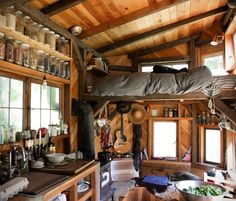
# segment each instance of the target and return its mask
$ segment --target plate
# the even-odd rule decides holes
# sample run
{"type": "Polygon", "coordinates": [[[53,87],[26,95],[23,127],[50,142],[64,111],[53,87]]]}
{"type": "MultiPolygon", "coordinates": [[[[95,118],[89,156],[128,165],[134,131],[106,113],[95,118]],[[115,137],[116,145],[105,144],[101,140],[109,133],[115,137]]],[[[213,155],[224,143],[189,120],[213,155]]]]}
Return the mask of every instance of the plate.
{"type": "Polygon", "coordinates": [[[30,166],[30,168],[35,169],[40,169],[44,167],[44,165],[40,165],[42,166],[30,166]]]}
{"type": "Polygon", "coordinates": [[[89,185],[85,183],[82,183],[77,186],[77,191],[80,193],[84,192],[89,189],[89,185]]]}
{"type": "Polygon", "coordinates": [[[48,163],[48,166],[62,166],[68,164],[68,162],[67,161],[63,161],[60,163],[48,163]]]}

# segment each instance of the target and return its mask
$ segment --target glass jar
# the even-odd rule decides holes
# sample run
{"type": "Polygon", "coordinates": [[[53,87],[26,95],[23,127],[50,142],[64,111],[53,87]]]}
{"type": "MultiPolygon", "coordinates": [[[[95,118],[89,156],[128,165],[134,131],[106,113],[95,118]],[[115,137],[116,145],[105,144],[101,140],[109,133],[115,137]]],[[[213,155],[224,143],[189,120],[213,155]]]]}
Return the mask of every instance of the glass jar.
{"type": "Polygon", "coordinates": [[[33,40],[38,42],[38,32],[39,28],[38,30],[38,24],[35,22],[33,22],[31,26],[31,35],[30,36],[32,40],[33,38],[33,40]]]}
{"type": "Polygon", "coordinates": [[[32,21],[30,17],[29,16],[25,16],[23,17],[24,25],[24,35],[28,36],[29,38],[31,35],[31,27],[32,21]]]}
{"type": "Polygon", "coordinates": [[[197,117],[197,124],[201,124],[201,114],[198,114],[197,117]]]}
{"type": "Polygon", "coordinates": [[[64,67],[66,70],[66,74],[65,78],[68,79],[70,79],[70,67],[69,62],[64,62],[64,67]]]}
{"type": "Polygon", "coordinates": [[[51,58],[50,63],[51,61],[50,69],[50,73],[55,75],[56,73],[56,57],[55,56],[51,56],[51,58]]]}
{"type": "Polygon", "coordinates": [[[64,78],[66,78],[66,72],[67,68],[66,70],[67,67],[66,62],[63,62],[62,66],[63,64],[61,71],[62,69],[62,75],[60,75],[64,78]]]}
{"type": "Polygon", "coordinates": [[[168,108],[164,108],[163,116],[166,117],[168,117],[168,108]]]}
{"type": "Polygon", "coordinates": [[[23,34],[24,34],[24,23],[23,16],[23,12],[19,11],[17,11],[15,12],[16,20],[16,26],[15,30],[20,33],[23,34]]]}
{"type": "Polygon", "coordinates": [[[205,112],[202,112],[201,119],[201,124],[206,124],[206,116],[205,112]]]}
{"type": "Polygon", "coordinates": [[[65,42],[65,38],[63,37],[61,37],[61,42],[60,49],[60,53],[63,53],[61,54],[66,55],[66,49],[65,42]]]}
{"type": "Polygon", "coordinates": [[[45,53],[44,58],[44,71],[48,73],[50,72],[50,62],[51,58],[50,60],[50,54],[49,53],[45,53]]]}
{"type": "Polygon", "coordinates": [[[59,76],[60,76],[60,64],[61,60],[58,58],[56,58],[56,75],[59,76]]]}
{"type": "Polygon", "coordinates": [[[30,51],[30,66],[32,69],[36,69],[37,67],[37,54],[35,49],[31,48],[30,51]]]}
{"type": "Polygon", "coordinates": [[[66,55],[67,56],[71,55],[70,54],[70,50],[69,41],[67,40],[66,39],[64,43],[66,55]]]}
{"type": "Polygon", "coordinates": [[[173,109],[170,108],[168,111],[168,117],[173,117],[173,109]]]}
{"type": "Polygon", "coordinates": [[[45,36],[44,42],[45,46],[50,47],[50,36],[49,29],[48,28],[44,28],[45,36]]]}
{"type": "Polygon", "coordinates": [[[61,38],[59,34],[56,34],[56,51],[59,51],[60,53],[61,42],[61,38]]]}
{"type": "Polygon", "coordinates": [[[13,38],[11,37],[7,37],[6,40],[6,46],[5,57],[6,61],[10,62],[14,62],[14,47],[13,38]]]}
{"type": "Polygon", "coordinates": [[[2,8],[0,8],[0,24],[4,26],[6,26],[6,16],[4,14],[4,9],[2,8]]]}
{"type": "Polygon", "coordinates": [[[7,7],[5,11],[6,20],[6,24],[11,30],[15,30],[16,26],[16,21],[15,10],[14,6],[9,6],[11,7],[7,7]]]}
{"type": "Polygon", "coordinates": [[[22,60],[23,56],[22,51],[22,42],[21,42],[17,40],[14,42],[14,63],[19,64],[17,65],[22,65],[22,60]]]}
{"type": "Polygon", "coordinates": [[[39,24],[38,27],[38,42],[44,44],[45,34],[44,30],[43,25],[39,24]]]}
{"type": "Polygon", "coordinates": [[[53,50],[57,49],[56,48],[56,41],[55,32],[51,31],[49,32],[50,36],[50,48],[53,50]]]}
{"type": "Polygon", "coordinates": [[[3,60],[5,59],[5,38],[3,33],[1,31],[0,34],[0,59],[3,60]]]}
{"type": "Polygon", "coordinates": [[[65,61],[64,60],[60,60],[59,72],[59,76],[61,77],[65,77],[63,75],[63,70],[65,61]]]}
{"type": "Polygon", "coordinates": [[[44,51],[42,50],[37,50],[37,70],[42,71],[44,71],[44,51]]]}
{"type": "Polygon", "coordinates": [[[30,67],[30,45],[25,43],[22,44],[23,58],[22,60],[23,66],[28,67],[30,67]]]}

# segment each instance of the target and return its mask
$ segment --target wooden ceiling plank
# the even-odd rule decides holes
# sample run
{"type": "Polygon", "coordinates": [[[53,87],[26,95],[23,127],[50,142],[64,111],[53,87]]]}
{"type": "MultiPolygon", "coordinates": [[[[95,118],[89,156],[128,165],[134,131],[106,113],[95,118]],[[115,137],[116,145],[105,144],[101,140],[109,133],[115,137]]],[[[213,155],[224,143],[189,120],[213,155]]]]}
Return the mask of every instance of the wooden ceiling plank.
{"type": "Polygon", "coordinates": [[[164,0],[158,3],[153,3],[147,7],[144,8],[131,13],[120,17],[118,19],[114,19],[109,21],[106,23],[100,24],[96,26],[89,29],[83,31],[83,33],[78,37],[81,39],[83,39],[96,34],[103,32],[108,29],[112,29],[113,28],[130,22],[149,15],[176,5],[185,2],[189,0],[164,0]]]}
{"type": "Polygon", "coordinates": [[[173,63],[184,62],[188,62],[190,61],[190,57],[188,54],[187,56],[183,56],[171,57],[153,58],[139,59],[137,59],[137,62],[140,64],[150,63],[148,64],[153,63],[168,63],[166,62],[173,63]]]}
{"type": "Polygon", "coordinates": [[[46,15],[48,16],[52,16],[57,14],[65,10],[80,4],[81,3],[85,2],[87,0],[70,0],[62,1],[64,0],[60,0],[56,2],[45,7],[40,10],[42,12],[46,15]]]}
{"type": "Polygon", "coordinates": [[[199,37],[200,35],[201,34],[197,34],[192,36],[181,38],[183,39],[180,39],[166,43],[153,47],[143,50],[140,50],[131,54],[127,55],[130,57],[128,58],[137,58],[145,55],[148,54],[159,51],[175,46],[183,43],[186,43],[192,40],[193,39],[195,39],[199,37]]]}
{"type": "Polygon", "coordinates": [[[21,10],[25,15],[29,15],[32,19],[41,24],[48,27],[63,36],[69,39],[74,39],[74,43],[80,47],[90,51],[97,57],[102,57],[102,55],[100,54],[95,50],[91,47],[85,44],[77,38],[74,37],[70,32],[65,29],[64,29],[54,22],[48,17],[44,14],[32,6],[30,5],[25,5],[17,3],[17,4],[14,5],[16,9],[21,10]]]}
{"type": "Polygon", "coordinates": [[[198,15],[184,19],[174,23],[172,23],[168,25],[140,34],[137,35],[129,38],[118,41],[112,44],[101,47],[97,49],[96,50],[101,53],[107,52],[130,44],[138,41],[141,40],[145,39],[154,35],[160,34],[160,33],[172,30],[185,25],[190,24],[203,19],[206,18],[215,16],[226,12],[228,8],[227,6],[224,6],[198,15]]]}
{"type": "Polygon", "coordinates": [[[216,100],[215,98],[215,107],[222,113],[230,120],[235,124],[236,124],[236,114],[234,110],[235,109],[232,109],[221,100],[217,98],[216,100]]]}

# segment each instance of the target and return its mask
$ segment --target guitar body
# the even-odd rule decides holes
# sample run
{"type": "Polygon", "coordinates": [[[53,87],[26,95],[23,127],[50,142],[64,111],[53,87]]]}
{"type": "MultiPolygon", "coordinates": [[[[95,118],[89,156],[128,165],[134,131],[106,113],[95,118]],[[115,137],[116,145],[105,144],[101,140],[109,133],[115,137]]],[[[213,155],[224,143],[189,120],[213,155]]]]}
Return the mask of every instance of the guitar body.
{"type": "Polygon", "coordinates": [[[124,138],[124,136],[122,134],[121,130],[117,130],[115,134],[116,134],[116,140],[113,147],[116,152],[122,154],[122,153],[126,153],[130,152],[131,146],[130,142],[124,138]]]}

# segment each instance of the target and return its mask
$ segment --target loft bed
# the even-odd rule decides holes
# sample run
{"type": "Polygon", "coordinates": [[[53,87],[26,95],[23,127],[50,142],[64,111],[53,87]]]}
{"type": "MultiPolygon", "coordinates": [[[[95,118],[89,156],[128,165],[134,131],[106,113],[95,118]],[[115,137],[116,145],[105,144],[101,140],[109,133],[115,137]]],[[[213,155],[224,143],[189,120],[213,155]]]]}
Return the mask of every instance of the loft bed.
{"type": "Polygon", "coordinates": [[[229,97],[229,95],[236,96],[234,88],[236,84],[236,75],[231,75],[219,76],[213,77],[209,69],[205,66],[200,66],[198,67],[189,69],[187,72],[163,73],[147,73],[139,72],[127,74],[117,74],[107,75],[100,78],[94,83],[94,87],[92,93],[83,96],[82,99],[87,101],[102,100],[143,100],[147,99],[166,100],[178,100],[182,99],[189,100],[205,100],[210,97],[215,97],[222,93],[226,93],[227,90],[231,90],[232,93],[224,94],[229,97]]]}

